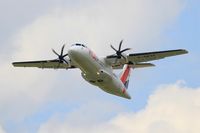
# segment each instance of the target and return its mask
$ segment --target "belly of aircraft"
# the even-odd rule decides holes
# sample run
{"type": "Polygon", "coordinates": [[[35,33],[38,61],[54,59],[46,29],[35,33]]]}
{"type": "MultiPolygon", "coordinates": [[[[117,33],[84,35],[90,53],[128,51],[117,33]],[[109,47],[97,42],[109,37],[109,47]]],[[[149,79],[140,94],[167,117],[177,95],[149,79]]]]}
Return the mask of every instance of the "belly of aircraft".
{"type": "Polygon", "coordinates": [[[102,68],[102,66],[97,62],[91,58],[87,55],[86,54],[84,55],[74,55],[72,58],[74,62],[81,70],[83,74],[82,75],[85,80],[92,84],[97,86],[104,91],[111,94],[122,97],[130,99],[130,97],[127,93],[123,91],[123,87],[124,87],[120,80],[115,77],[111,74],[111,75],[105,73],[101,73],[101,69],[103,70],[106,68],[102,68]]]}

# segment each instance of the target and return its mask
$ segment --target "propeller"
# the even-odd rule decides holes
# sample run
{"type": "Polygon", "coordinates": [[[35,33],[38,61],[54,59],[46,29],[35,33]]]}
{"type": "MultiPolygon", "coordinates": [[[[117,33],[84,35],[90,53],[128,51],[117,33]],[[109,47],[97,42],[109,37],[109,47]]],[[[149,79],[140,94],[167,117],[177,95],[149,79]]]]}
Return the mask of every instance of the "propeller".
{"type": "Polygon", "coordinates": [[[63,45],[61,51],[61,53],[59,54],[53,49],[52,48],[53,53],[57,55],[59,60],[59,66],[61,62],[62,64],[64,62],[68,64],[68,62],[64,59],[67,55],[68,57],[68,54],[64,54],[63,56],[63,53],[65,45],[63,45]]]}
{"type": "Polygon", "coordinates": [[[128,48],[121,50],[121,45],[122,47],[123,40],[121,40],[119,46],[118,50],[113,47],[114,46],[110,45],[112,49],[116,52],[117,58],[120,59],[121,57],[125,59],[126,61],[126,58],[122,53],[126,51],[131,50],[131,48],[128,48]]]}

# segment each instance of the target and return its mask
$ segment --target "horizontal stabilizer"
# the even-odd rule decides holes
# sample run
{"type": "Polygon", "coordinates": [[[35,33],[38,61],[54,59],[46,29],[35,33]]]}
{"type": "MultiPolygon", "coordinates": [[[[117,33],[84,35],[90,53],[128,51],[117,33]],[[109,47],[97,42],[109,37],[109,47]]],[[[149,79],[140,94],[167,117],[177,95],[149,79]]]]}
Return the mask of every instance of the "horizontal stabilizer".
{"type": "MultiPolygon", "coordinates": [[[[129,64],[129,66],[131,66],[133,68],[141,68],[150,67],[154,67],[155,65],[151,63],[139,63],[135,64],[129,64]]],[[[113,69],[122,69],[123,67],[123,65],[118,65],[120,66],[113,66],[113,69]]]]}
{"type": "Polygon", "coordinates": [[[139,68],[150,67],[154,67],[155,65],[151,63],[138,63],[133,66],[135,68],[139,68]]]}

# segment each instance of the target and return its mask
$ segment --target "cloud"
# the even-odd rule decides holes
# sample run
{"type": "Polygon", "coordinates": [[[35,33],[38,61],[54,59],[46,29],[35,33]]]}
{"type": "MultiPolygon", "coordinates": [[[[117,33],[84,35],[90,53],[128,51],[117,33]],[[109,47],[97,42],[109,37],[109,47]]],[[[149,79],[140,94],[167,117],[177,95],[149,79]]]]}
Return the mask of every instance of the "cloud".
{"type": "MultiPolygon", "coordinates": [[[[189,132],[194,133],[198,133],[200,129],[199,125],[200,119],[200,88],[193,88],[187,87],[179,81],[177,83],[161,86],[149,97],[147,106],[144,109],[134,113],[133,112],[120,114],[109,121],[102,122],[97,124],[92,123],[86,124],[83,122],[80,124],[71,124],[70,120],[66,119],[61,121],[55,117],[51,119],[41,126],[38,133],[65,133],[63,132],[84,133],[88,132],[91,133],[99,133],[103,132],[108,133],[128,133],[132,132],[147,133],[157,133],[161,132],[168,133],[187,133],[189,132]]],[[[84,118],[84,114],[82,115],[80,119],[84,118]]]]}
{"type": "Polygon", "coordinates": [[[42,58],[49,57],[50,52],[46,52],[52,47],[60,48],[63,43],[67,43],[69,47],[73,43],[78,42],[85,43],[96,51],[98,54],[105,55],[105,51],[112,52],[109,46],[111,42],[117,46],[121,39],[125,39],[125,46],[133,47],[135,49],[144,49],[149,46],[156,46],[157,43],[162,37],[161,33],[173,22],[183,9],[184,5],[184,1],[180,0],[158,1],[154,0],[150,1],[139,0],[115,1],[111,0],[109,1],[92,1],[86,2],[86,4],[74,6],[74,8],[57,8],[48,14],[43,16],[38,17],[32,24],[28,25],[22,29],[21,33],[16,36],[15,43],[15,47],[20,51],[17,51],[18,55],[18,58],[22,57],[26,59],[44,57],[42,58]]]}
{"type": "Polygon", "coordinates": [[[0,125],[0,133],[6,133],[2,127],[0,125]]]}
{"type": "MultiPolygon", "coordinates": [[[[83,99],[82,94],[84,89],[84,97],[90,98],[92,90],[86,90],[92,86],[90,86],[84,82],[80,77],[80,71],[77,72],[73,71],[53,71],[49,70],[27,69],[14,68],[10,65],[12,61],[48,59],[53,59],[57,57],[51,52],[51,48],[55,48],[58,52],[63,43],[67,43],[66,50],[72,43],[79,42],[84,43],[96,51],[98,55],[105,55],[113,53],[113,52],[109,46],[112,42],[116,47],[121,39],[125,39],[124,46],[131,47],[135,49],[149,49],[153,47],[160,47],[156,44],[163,38],[162,33],[170,24],[174,22],[181,12],[184,6],[184,1],[178,0],[159,1],[155,0],[150,1],[140,0],[114,1],[115,0],[105,1],[88,1],[85,3],[73,4],[73,7],[57,6],[50,12],[34,18],[37,18],[29,24],[26,25],[13,36],[9,38],[11,43],[11,48],[5,55],[0,57],[2,59],[0,72],[1,78],[0,82],[1,86],[0,93],[0,115],[1,119],[0,122],[5,123],[9,121],[22,121],[26,118],[36,113],[50,102],[62,101],[63,103],[70,100],[79,102],[83,99]],[[69,81],[76,81],[81,84],[75,84],[69,81]],[[65,75],[62,73],[68,73],[65,75]],[[8,53],[10,53],[8,58],[8,53]]],[[[93,99],[97,99],[94,95],[93,99]]]]}

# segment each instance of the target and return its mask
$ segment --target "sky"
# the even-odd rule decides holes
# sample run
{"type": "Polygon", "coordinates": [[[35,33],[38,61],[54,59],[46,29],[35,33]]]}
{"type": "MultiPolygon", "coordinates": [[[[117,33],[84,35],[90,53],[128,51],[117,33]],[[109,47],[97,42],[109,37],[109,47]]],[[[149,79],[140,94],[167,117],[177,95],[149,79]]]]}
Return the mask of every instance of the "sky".
{"type": "Polygon", "coordinates": [[[199,78],[200,72],[200,47],[199,43],[200,27],[200,0],[100,0],[87,0],[83,1],[79,0],[36,0],[32,1],[18,0],[19,1],[9,0],[6,1],[0,0],[0,15],[1,19],[0,30],[0,98],[0,133],[62,133],[66,132],[73,133],[98,133],[102,132],[111,133],[127,133],[131,132],[148,133],[157,133],[161,132],[172,133],[198,133],[200,129],[199,125],[200,121],[200,82],[199,78]],[[117,47],[121,39],[124,39],[123,48],[130,47],[133,49],[126,53],[134,53],[175,49],[187,49],[189,54],[151,62],[157,67],[138,69],[133,70],[131,76],[128,90],[133,99],[128,100],[105,93],[98,88],[89,84],[82,79],[80,70],[43,70],[35,68],[14,68],[11,62],[16,61],[54,59],[56,58],[51,49],[60,50],[63,44],[66,44],[65,53],[72,44],[77,42],[85,44],[100,56],[110,55],[114,52],[110,47],[111,44],[117,47]]]}

